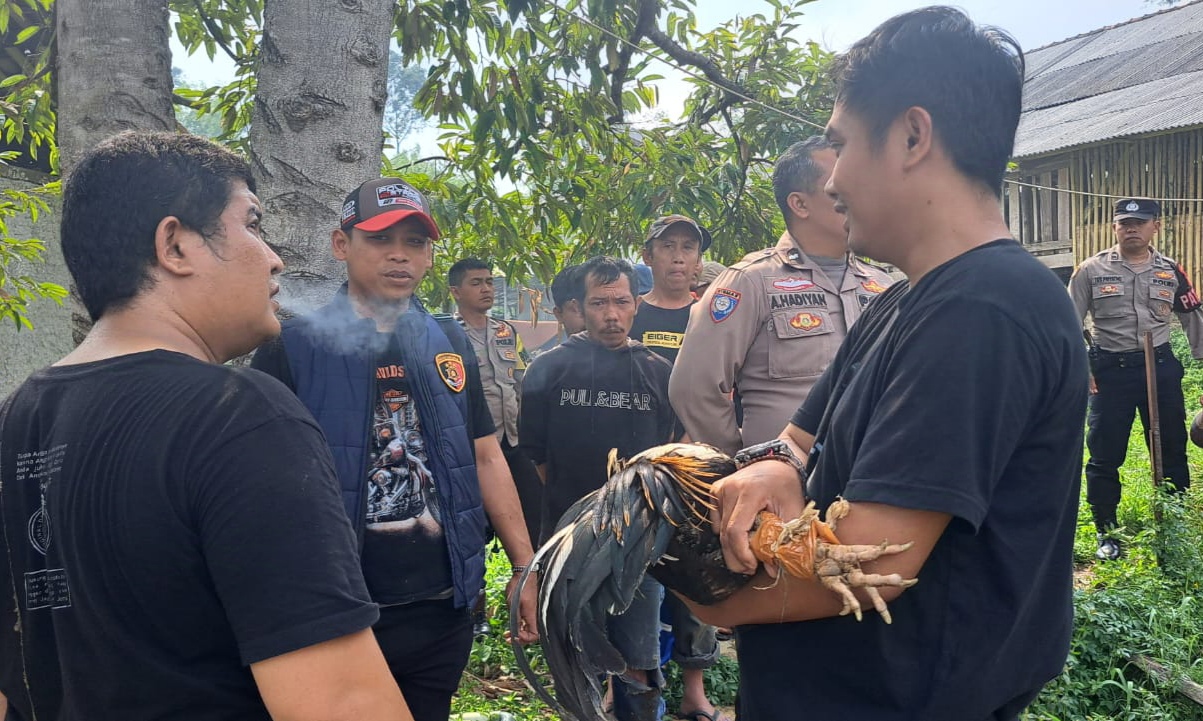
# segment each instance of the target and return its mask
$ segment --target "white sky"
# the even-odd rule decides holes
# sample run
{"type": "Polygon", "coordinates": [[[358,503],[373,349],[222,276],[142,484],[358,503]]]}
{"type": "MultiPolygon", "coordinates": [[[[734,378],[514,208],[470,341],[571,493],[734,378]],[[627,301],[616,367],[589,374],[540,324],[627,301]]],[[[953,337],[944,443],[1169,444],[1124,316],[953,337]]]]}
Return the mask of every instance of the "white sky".
{"type": "MultiPolygon", "coordinates": [[[[1001,27],[1011,33],[1026,51],[1101,27],[1124,21],[1162,9],[1148,0],[959,0],[946,0],[951,4],[961,7],[977,22],[1001,27]]],[[[818,0],[803,7],[804,15],[797,31],[800,40],[814,39],[829,49],[841,51],[885,20],[898,13],[935,3],[920,0],[818,0]]],[[[232,76],[233,66],[220,52],[212,64],[202,52],[190,58],[184,56],[182,48],[173,40],[174,65],[183,69],[186,80],[208,84],[226,83],[232,76]]],[[[698,29],[707,30],[737,15],[771,14],[769,6],[760,0],[746,0],[734,3],[729,0],[697,0],[698,29]]],[[[679,74],[658,68],[667,78],[660,83],[660,110],[673,117],[679,114],[688,86],[678,80],[679,74]]],[[[437,150],[435,130],[427,130],[413,137],[423,152],[437,150]]]]}

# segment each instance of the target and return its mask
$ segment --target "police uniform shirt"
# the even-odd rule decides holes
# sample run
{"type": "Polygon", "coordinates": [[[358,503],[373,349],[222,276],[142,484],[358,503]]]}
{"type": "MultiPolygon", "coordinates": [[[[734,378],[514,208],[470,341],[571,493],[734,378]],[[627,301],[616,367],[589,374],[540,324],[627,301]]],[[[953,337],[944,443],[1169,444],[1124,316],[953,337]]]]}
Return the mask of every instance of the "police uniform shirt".
{"type": "Polygon", "coordinates": [[[498,439],[508,442],[510,446],[518,446],[518,420],[521,377],[526,368],[525,351],[515,328],[509,322],[495,318],[488,318],[485,328],[477,330],[467,325],[461,317],[457,316],[470,340],[478,360],[482,385],[489,409],[497,429],[498,439]]]}
{"type": "Polygon", "coordinates": [[[1203,317],[1198,309],[1175,313],[1175,300],[1183,291],[1180,287],[1185,281],[1173,260],[1150,248],[1150,261],[1139,266],[1125,260],[1116,245],[1085,260],[1076,270],[1069,283],[1069,291],[1079,318],[1084,319],[1089,313],[1093,324],[1093,340],[1101,350],[1111,352],[1128,352],[1140,350],[1145,332],[1152,331],[1154,346],[1168,343],[1171,327],[1171,319],[1176,313],[1189,341],[1193,357],[1203,360],[1203,317]]]}
{"type": "Polygon", "coordinates": [[[787,232],[773,248],[751,254],[719,276],[692,310],[687,331],[671,377],[670,395],[674,408],[692,439],[714,445],[727,452],[777,437],[833,357],[851,324],[858,318],[863,308],[893,282],[884,271],[850,256],[842,284],[826,276],[818,264],[805,255],[787,232]],[[737,425],[730,392],[737,387],[745,411],[742,431],[737,425]]]}

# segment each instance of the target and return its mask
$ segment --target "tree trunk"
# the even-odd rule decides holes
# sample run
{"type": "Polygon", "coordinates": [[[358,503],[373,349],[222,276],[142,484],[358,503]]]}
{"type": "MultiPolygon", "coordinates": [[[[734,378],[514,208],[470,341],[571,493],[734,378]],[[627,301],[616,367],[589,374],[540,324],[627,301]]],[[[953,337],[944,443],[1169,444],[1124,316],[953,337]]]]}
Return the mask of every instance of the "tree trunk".
{"type": "Polygon", "coordinates": [[[286,263],[281,296],[286,312],[300,312],[325,302],[345,275],[345,268],[330,255],[330,232],[337,227],[342,202],[349,191],[367,179],[379,177],[383,147],[382,116],[387,96],[388,43],[396,5],[378,0],[266,0],[258,82],[249,139],[259,194],[267,211],[267,238],[286,263]]]}
{"type": "MultiPolygon", "coordinates": [[[[57,54],[55,67],[58,142],[61,176],[65,178],[82,155],[102,140],[126,129],[169,131],[176,127],[172,104],[171,54],[169,47],[169,17],[166,0],[57,0],[55,7],[57,54]]],[[[73,292],[72,334],[78,344],[91,326],[73,292]]]]}
{"type": "Polygon", "coordinates": [[[82,154],[105,138],[127,129],[170,131],[176,126],[171,99],[173,88],[167,3],[163,0],[58,0],[55,4],[57,41],[56,73],[57,131],[61,170],[64,178],[82,154]]]}

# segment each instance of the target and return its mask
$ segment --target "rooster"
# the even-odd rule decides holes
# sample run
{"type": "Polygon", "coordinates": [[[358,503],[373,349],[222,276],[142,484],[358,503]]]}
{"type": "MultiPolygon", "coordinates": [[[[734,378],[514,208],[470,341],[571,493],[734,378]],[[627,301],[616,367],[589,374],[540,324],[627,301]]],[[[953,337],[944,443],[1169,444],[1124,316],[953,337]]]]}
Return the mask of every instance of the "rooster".
{"type": "MultiPolygon", "coordinates": [[[[511,608],[511,637],[518,663],[537,694],[551,707],[580,721],[604,721],[602,681],[607,674],[624,674],[628,665],[606,635],[606,615],[623,612],[630,604],[645,573],[650,573],[658,582],[703,606],[721,602],[748,584],[754,576],[729,571],[724,562],[720,543],[708,519],[714,507],[711,484],[737,470],[735,460],[709,445],[677,443],[654,447],[621,462],[611,450],[608,470],[609,480],[598,490],[580,499],[563,515],[553,536],[540,548],[527,570],[520,577],[515,600],[535,569],[542,573],[538,602],[538,628],[555,691],[554,700],[531,668],[517,640],[517,608],[511,608]]],[[[842,615],[852,612],[859,621],[863,609],[851,589],[864,588],[883,619],[890,622],[889,610],[875,587],[914,585],[916,579],[862,573],[859,563],[907,550],[911,544],[860,546],[842,545],[834,532],[835,523],[848,512],[848,504],[841,499],[832,504],[823,523],[812,501],[798,519],[786,521],[767,511],[760,513],[751,543],[755,557],[800,578],[815,578],[843,599],[842,615]]]]}

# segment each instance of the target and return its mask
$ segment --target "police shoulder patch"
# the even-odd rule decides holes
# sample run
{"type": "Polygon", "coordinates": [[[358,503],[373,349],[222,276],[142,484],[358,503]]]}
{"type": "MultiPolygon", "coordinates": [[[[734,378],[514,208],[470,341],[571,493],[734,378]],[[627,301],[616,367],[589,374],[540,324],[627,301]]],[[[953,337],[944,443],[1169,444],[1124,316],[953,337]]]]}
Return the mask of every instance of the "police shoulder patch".
{"type": "Polygon", "coordinates": [[[718,323],[722,322],[730,317],[740,302],[741,296],[740,292],[726,288],[718,287],[715,291],[710,303],[709,311],[713,322],[718,323]]]}
{"type": "Polygon", "coordinates": [[[464,389],[466,382],[466,376],[462,357],[454,353],[439,353],[434,358],[436,369],[440,377],[452,392],[459,393],[464,389]]]}

